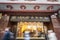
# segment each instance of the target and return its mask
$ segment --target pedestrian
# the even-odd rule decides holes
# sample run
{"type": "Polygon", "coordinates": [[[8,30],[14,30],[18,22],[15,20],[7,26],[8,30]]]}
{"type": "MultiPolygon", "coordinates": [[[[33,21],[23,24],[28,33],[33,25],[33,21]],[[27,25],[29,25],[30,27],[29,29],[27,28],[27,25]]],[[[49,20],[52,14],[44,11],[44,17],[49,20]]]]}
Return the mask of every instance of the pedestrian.
{"type": "Polygon", "coordinates": [[[24,40],[30,40],[30,31],[25,31],[24,36],[25,37],[24,40]]]}
{"type": "Polygon", "coordinates": [[[52,31],[54,30],[48,30],[48,39],[51,40],[57,40],[57,38],[55,32],[52,31]]]}
{"type": "Polygon", "coordinates": [[[3,36],[2,40],[11,40],[12,35],[12,31],[11,33],[9,29],[11,28],[6,28],[3,36]]]}

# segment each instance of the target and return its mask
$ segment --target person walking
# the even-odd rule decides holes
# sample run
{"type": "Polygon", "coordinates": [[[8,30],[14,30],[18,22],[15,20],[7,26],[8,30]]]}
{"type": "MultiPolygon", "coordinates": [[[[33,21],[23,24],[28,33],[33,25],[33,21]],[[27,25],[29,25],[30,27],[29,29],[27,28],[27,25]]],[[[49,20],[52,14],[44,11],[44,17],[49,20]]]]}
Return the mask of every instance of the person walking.
{"type": "Polygon", "coordinates": [[[13,35],[12,36],[13,33],[9,31],[9,28],[6,28],[3,36],[2,40],[11,40],[11,39],[13,35]]]}
{"type": "Polygon", "coordinates": [[[52,31],[54,30],[48,30],[48,39],[51,40],[57,40],[57,38],[55,32],[52,31]]]}

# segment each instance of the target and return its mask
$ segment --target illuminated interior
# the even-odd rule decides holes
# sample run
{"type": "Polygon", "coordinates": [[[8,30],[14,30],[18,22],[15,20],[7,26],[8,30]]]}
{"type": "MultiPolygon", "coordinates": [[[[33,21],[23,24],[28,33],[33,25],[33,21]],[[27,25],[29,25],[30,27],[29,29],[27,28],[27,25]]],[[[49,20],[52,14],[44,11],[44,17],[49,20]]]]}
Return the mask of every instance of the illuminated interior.
{"type": "Polygon", "coordinates": [[[30,37],[44,37],[44,33],[45,31],[43,26],[43,22],[18,22],[17,27],[17,37],[24,37],[24,32],[29,31],[30,35],[29,33],[30,37]],[[39,33],[40,33],[40,34],[39,35],[39,33]]]}

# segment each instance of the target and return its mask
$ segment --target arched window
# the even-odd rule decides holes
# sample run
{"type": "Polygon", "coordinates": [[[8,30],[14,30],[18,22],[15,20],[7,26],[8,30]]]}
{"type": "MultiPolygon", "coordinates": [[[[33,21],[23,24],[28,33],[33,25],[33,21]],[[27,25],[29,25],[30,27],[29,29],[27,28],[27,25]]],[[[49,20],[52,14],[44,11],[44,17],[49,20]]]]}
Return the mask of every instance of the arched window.
{"type": "Polygon", "coordinates": [[[48,5],[47,10],[53,10],[53,6],[49,6],[48,5]]]}
{"type": "Polygon", "coordinates": [[[33,7],[35,8],[33,9],[37,9],[36,10],[40,8],[41,7],[37,5],[33,7]]]}
{"type": "Polygon", "coordinates": [[[26,9],[26,6],[25,5],[21,5],[20,8],[22,9],[26,9]]]}
{"type": "Polygon", "coordinates": [[[12,5],[7,5],[6,8],[13,9],[12,5]]]}

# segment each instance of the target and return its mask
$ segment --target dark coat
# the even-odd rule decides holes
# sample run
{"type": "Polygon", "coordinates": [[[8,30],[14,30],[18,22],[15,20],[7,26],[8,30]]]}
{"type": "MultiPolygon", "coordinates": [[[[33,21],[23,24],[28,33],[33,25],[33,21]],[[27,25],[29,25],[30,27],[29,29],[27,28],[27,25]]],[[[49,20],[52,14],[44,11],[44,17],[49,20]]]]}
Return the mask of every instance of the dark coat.
{"type": "Polygon", "coordinates": [[[10,40],[10,32],[8,31],[4,33],[3,40],[10,40]]]}

